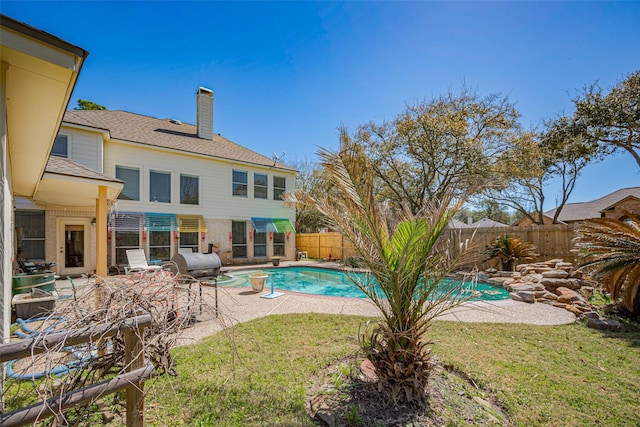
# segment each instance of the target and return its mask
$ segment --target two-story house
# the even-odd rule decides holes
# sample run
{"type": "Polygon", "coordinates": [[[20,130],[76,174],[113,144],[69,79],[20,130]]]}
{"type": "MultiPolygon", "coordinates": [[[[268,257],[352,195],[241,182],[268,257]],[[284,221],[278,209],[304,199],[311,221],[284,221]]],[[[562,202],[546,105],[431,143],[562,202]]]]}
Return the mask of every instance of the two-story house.
{"type": "MultiPolygon", "coordinates": [[[[212,249],[220,252],[223,264],[265,261],[276,255],[291,259],[295,258],[294,208],[285,206],[281,198],[282,193],[293,190],[296,174],[294,169],[233,142],[213,132],[213,91],[199,87],[197,94],[197,124],[193,125],[170,119],[160,119],[122,111],[96,110],[75,110],[66,112],[51,154],[67,159],[125,184],[116,200],[109,200],[107,243],[107,257],[109,266],[127,265],[126,249],[143,248],[150,262],[168,261],[179,251],[203,252],[212,249]]],[[[91,245],[95,212],[71,210],[66,206],[39,211],[32,205],[29,210],[19,209],[16,217],[41,215],[48,228],[43,242],[45,258],[57,261],[60,274],[88,273],[94,269],[88,249],[91,245]]]]}

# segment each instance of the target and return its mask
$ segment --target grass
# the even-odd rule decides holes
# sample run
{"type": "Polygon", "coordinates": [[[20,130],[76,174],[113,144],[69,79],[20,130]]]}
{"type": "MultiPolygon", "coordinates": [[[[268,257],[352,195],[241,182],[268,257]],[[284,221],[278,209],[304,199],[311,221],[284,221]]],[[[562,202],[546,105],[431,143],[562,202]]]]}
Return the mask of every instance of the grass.
{"type": "MultiPolygon", "coordinates": [[[[637,426],[640,409],[640,329],[623,332],[600,332],[578,324],[554,327],[510,324],[474,324],[442,321],[434,324],[431,333],[434,351],[441,362],[465,373],[479,386],[492,392],[507,412],[514,425],[567,426],[576,425],[637,426]]],[[[315,426],[305,412],[305,388],[317,372],[334,361],[352,355],[357,349],[356,332],[366,317],[307,314],[298,315],[270,316],[239,325],[231,331],[235,352],[231,350],[229,337],[219,333],[197,344],[175,349],[180,375],[174,378],[163,377],[147,383],[146,418],[147,425],[242,426],[315,426]]]]}

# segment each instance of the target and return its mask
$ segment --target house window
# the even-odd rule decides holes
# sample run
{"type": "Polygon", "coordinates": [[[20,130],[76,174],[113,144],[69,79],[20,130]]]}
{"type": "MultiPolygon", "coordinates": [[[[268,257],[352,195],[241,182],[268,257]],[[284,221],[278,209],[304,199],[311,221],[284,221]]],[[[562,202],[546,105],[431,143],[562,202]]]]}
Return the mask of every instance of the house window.
{"type": "Polygon", "coordinates": [[[264,199],[268,199],[268,175],[255,173],[254,176],[254,198],[264,199]]]}
{"type": "Polygon", "coordinates": [[[274,179],[273,197],[274,200],[281,200],[282,193],[283,194],[286,190],[286,179],[287,178],[283,177],[274,176],[274,179]]]}
{"type": "Polygon", "coordinates": [[[244,222],[232,221],[232,252],[234,258],[247,258],[247,246],[246,223],[244,222]]]}
{"type": "Polygon", "coordinates": [[[233,196],[247,197],[247,186],[248,180],[247,176],[248,176],[247,172],[234,170],[233,175],[232,192],[233,196]]]}
{"type": "Polygon", "coordinates": [[[127,256],[126,251],[130,249],[140,249],[140,231],[115,231],[115,240],[116,260],[116,264],[128,265],[128,260],[127,256]]]}
{"type": "Polygon", "coordinates": [[[140,201],[140,172],[138,168],[133,168],[120,166],[116,166],[116,178],[125,182],[124,186],[118,197],[121,200],[131,200],[140,201]]]}
{"type": "Polygon", "coordinates": [[[173,233],[170,231],[149,231],[149,261],[169,261],[171,257],[171,238],[173,233]]]}
{"type": "Polygon", "coordinates": [[[255,232],[254,235],[254,257],[267,257],[267,232],[255,232]]]}
{"type": "Polygon", "coordinates": [[[275,256],[285,256],[285,233],[274,233],[273,238],[273,249],[274,253],[272,254],[275,256]]]}
{"type": "Polygon", "coordinates": [[[171,203],[171,173],[167,172],[151,171],[150,172],[149,193],[151,202],[156,202],[171,203]]]}
{"type": "Polygon", "coordinates": [[[17,230],[17,238],[20,245],[21,252],[20,254],[22,259],[31,260],[45,260],[45,215],[44,211],[15,211],[15,226],[17,230]]]}
{"type": "Polygon", "coordinates": [[[184,248],[191,249],[192,252],[195,253],[199,252],[199,242],[198,238],[199,234],[198,232],[182,232],[182,230],[179,234],[179,248],[182,249],[184,248]]]}
{"type": "Polygon", "coordinates": [[[68,135],[57,135],[51,153],[51,155],[68,158],[68,135]]]}
{"type": "Polygon", "coordinates": [[[180,204],[186,204],[199,205],[199,178],[196,176],[185,175],[181,174],[180,177],[180,204]]]}

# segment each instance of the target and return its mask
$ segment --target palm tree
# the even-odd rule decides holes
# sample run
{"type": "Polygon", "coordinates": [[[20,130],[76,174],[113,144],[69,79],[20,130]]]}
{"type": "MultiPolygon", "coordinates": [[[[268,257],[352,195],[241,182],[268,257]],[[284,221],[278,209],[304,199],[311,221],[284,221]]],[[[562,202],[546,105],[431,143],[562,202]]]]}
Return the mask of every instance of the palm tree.
{"type": "Polygon", "coordinates": [[[461,281],[444,284],[445,276],[452,271],[457,262],[449,256],[443,233],[449,221],[462,205],[463,200],[453,201],[450,196],[414,215],[407,209],[400,212],[393,212],[387,204],[377,201],[375,191],[375,179],[366,157],[356,145],[337,153],[321,151],[322,164],[330,177],[331,188],[324,196],[316,197],[301,193],[287,195],[290,202],[311,204],[328,217],[339,230],[352,242],[368,272],[364,275],[354,275],[350,278],[368,297],[379,310],[382,318],[360,336],[362,348],[375,367],[378,378],[378,389],[394,402],[425,403],[427,378],[433,367],[427,334],[434,318],[443,312],[466,301],[470,296],[464,289],[461,281]]]}
{"type": "Polygon", "coordinates": [[[634,315],[640,315],[640,216],[626,213],[627,219],[623,221],[609,218],[599,218],[586,220],[583,226],[576,231],[575,242],[580,254],[584,261],[581,265],[581,269],[591,272],[593,278],[601,281],[605,290],[609,292],[613,300],[621,300],[626,308],[634,315]]]}
{"type": "Polygon", "coordinates": [[[538,254],[535,253],[536,247],[532,244],[524,241],[522,238],[508,234],[503,237],[498,237],[492,245],[486,247],[483,253],[489,257],[486,261],[493,259],[497,259],[500,263],[501,267],[503,271],[511,271],[515,269],[516,264],[525,261],[532,261],[538,254]]]}

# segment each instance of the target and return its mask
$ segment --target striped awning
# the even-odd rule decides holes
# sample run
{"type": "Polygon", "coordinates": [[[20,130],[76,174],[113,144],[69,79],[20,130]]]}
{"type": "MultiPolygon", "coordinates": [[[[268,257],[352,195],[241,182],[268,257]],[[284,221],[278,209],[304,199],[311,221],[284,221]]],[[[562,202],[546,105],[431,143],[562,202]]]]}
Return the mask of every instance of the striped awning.
{"type": "Polygon", "coordinates": [[[177,219],[178,229],[181,233],[194,232],[207,232],[207,229],[204,220],[203,216],[199,215],[177,215],[177,219]]]}
{"type": "Polygon", "coordinates": [[[142,213],[128,212],[112,212],[109,218],[109,222],[108,227],[110,231],[119,231],[123,232],[128,231],[137,231],[139,232],[142,228],[144,215],[142,213]]]}
{"type": "Polygon", "coordinates": [[[173,231],[178,229],[177,225],[176,214],[152,213],[144,213],[144,226],[147,231],[173,231]]]}

